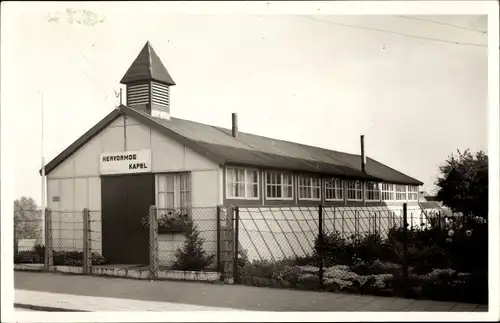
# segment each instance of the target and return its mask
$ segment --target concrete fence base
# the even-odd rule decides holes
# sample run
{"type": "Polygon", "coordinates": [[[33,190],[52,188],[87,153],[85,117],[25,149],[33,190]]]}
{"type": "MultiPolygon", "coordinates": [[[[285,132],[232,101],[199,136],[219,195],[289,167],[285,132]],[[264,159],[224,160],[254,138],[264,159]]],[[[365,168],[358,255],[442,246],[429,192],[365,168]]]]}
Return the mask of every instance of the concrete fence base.
{"type": "MultiPolygon", "coordinates": [[[[219,281],[221,275],[217,272],[204,272],[186,271],[164,270],[158,270],[158,279],[182,280],[191,281],[219,281]]],[[[134,268],[132,269],[111,267],[107,266],[93,266],[91,269],[93,275],[118,277],[140,279],[150,279],[150,269],[138,269],[134,268]]],[[[14,270],[21,271],[37,271],[39,272],[44,271],[44,264],[14,264],[14,270]]],[[[84,272],[83,267],[69,266],[54,266],[53,271],[55,272],[77,274],[83,274],[84,272]]]]}

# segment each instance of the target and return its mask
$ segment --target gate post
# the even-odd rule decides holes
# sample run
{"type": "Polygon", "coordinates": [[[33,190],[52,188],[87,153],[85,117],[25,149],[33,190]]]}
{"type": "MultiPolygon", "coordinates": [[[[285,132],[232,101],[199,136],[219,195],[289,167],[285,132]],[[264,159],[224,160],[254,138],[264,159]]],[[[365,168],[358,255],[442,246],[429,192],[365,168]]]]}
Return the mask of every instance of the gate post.
{"type": "Polygon", "coordinates": [[[52,213],[50,209],[46,207],[45,212],[45,245],[44,266],[46,271],[52,271],[53,269],[53,251],[52,228],[52,213]]]}
{"type": "Polygon", "coordinates": [[[149,257],[150,261],[149,265],[150,269],[150,279],[157,279],[159,270],[158,239],[157,214],[157,208],[155,205],[151,205],[149,211],[149,219],[148,224],[149,222],[149,257]]]}
{"type": "Polygon", "coordinates": [[[15,214],[14,219],[14,257],[15,260],[17,256],[19,251],[19,247],[18,230],[18,222],[19,222],[17,214],[15,214]]]}
{"type": "Polygon", "coordinates": [[[92,265],[91,246],[90,220],[90,211],[86,207],[83,211],[83,274],[90,274],[92,270],[91,269],[92,265]]]}
{"type": "Polygon", "coordinates": [[[319,255],[318,253],[319,259],[319,264],[318,262],[319,268],[319,286],[321,290],[323,290],[324,270],[324,258],[325,254],[323,228],[323,207],[321,203],[318,207],[318,229],[319,255]]]}
{"type": "Polygon", "coordinates": [[[228,282],[234,281],[233,259],[234,245],[234,224],[233,215],[234,213],[233,206],[224,207],[224,218],[222,219],[224,226],[221,222],[222,235],[221,238],[222,246],[221,250],[222,266],[222,280],[228,282]]]}
{"type": "Polygon", "coordinates": [[[239,208],[240,207],[236,206],[233,213],[234,217],[234,230],[233,251],[233,269],[234,283],[237,284],[239,283],[239,266],[238,262],[239,252],[239,208]]]}
{"type": "Polygon", "coordinates": [[[221,249],[221,222],[220,224],[221,218],[221,207],[219,204],[216,209],[216,222],[217,220],[216,227],[216,231],[217,229],[216,235],[216,239],[217,243],[216,248],[216,261],[217,271],[222,274],[222,270],[221,249]]]}

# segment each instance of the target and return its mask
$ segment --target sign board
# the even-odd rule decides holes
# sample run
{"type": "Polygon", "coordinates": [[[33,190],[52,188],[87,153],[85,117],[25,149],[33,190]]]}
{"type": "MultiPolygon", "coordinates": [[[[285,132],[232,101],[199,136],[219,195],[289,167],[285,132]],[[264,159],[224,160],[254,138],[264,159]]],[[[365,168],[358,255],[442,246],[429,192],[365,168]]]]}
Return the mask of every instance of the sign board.
{"type": "Polygon", "coordinates": [[[100,172],[102,175],[121,174],[125,174],[144,173],[151,172],[151,150],[140,150],[138,151],[132,151],[109,153],[102,153],[100,156],[100,172]]]}
{"type": "Polygon", "coordinates": [[[60,202],[60,196],[53,196],[52,199],[53,202],[60,202]]]}

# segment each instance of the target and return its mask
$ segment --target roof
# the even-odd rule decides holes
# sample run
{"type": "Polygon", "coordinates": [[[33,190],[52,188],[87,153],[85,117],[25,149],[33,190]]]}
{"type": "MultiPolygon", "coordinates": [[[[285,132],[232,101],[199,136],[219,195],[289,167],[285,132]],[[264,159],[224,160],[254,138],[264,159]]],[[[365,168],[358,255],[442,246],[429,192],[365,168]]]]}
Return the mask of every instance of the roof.
{"type": "Polygon", "coordinates": [[[149,41],[148,41],[138,55],[123,77],[120,83],[124,84],[128,84],[143,81],[148,81],[152,80],[169,85],[175,85],[175,83],[151,45],[149,41]]]}
{"type": "Polygon", "coordinates": [[[438,202],[432,201],[430,202],[420,202],[421,207],[424,209],[442,209],[442,207],[438,202]]]}
{"type": "Polygon", "coordinates": [[[143,123],[184,144],[191,149],[221,165],[230,164],[269,168],[334,175],[334,176],[411,185],[422,185],[423,183],[371,158],[367,158],[365,172],[361,172],[360,156],[271,138],[240,132],[237,138],[232,137],[231,130],[223,128],[186,120],[175,118],[168,120],[155,118],[141,111],[122,105],[109,114],[46,165],[45,171],[46,175],[122,114],[132,117],[143,123]]]}

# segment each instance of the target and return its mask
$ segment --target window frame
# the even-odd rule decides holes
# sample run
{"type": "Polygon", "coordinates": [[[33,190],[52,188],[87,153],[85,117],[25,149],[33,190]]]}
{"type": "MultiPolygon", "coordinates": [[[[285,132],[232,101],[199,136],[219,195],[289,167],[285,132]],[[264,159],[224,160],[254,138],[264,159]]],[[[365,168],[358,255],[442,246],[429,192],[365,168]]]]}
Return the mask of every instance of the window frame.
{"type": "Polygon", "coordinates": [[[294,200],[295,192],[294,177],[293,173],[282,171],[266,170],[264,173],[264,183],[265,199],[270,201],[277,200],[275,201],[281,200],[292,201],[294,200]],[[284,190],[282,189],[286,186],[291,188],[291,197],[269,197],[268,194],[268,186],[276,186],[276,187],[280,186],[281,188],[282,196],[284,190]],[[271,173],[277,173],[281,178],[281,184],[272,184],[268,183],[267,179],[267,175],[271,173]],[[284,176],[290,176],[291,180],[292,180],[290,185],[285,185],[284,182],[284,176]]]}
{"type": "Polygon", "coordinates": [[[325,179],[323,180],[324,186],[324,197],[325,201],[344,201],[345,199],[345,180],[332,177],[332,178],[325,179]],[[341,198],[328,198],[327,190],[331,190],[335,193],[332,195],[337,196],[337,192],[340,191],[342,196],[341,198]],[[329,183],[335,184],[333,186],[329,187],[329,183]],[[340,182],[340,188],[335,185],[340,182]]]}
{"type": "Polygon", "coordinates": [[[397,202],[403,201],[407,201],[408,199],[407,189],[407,185],[401,184],[395,184],[394,188],[395,196],[395,201],[399,201],[397,202]],[[398,194],[404,194],[404,197],[405,198],[398,198],[398,194]],[[403,188],[404,186],[404,193],[402,191],[398,191],[398,188],[403,188]]]}
{"type": "Polygon", "coordinates": [[[366,202],[380,202],[382,197],[380,183],[376,182],[368,181],[370,182],[364,182],[364,198],[366,202]],[[368,198],[368,194],[369,192],[378,193],[378,199],[370,199],[368,198]],[[369,184],[374,184],[376,185],[375,189],[370,188],[369,190],[368,187],[369,184]]]}
{"type": "MultiPolygon", "coordinates": [[[[236,166],[226,166],[225,169],[225,185],[226,199],[231,200],[260,200],[260,171],[256,168],[252,168],[236,166]],[[245,191],[245,196],[243,197],[234,196],[230,196],[230,191],[228,187],[230,183],[229,181],[228,172],[229,170],[234,170],[236,171],[240,170],[244,170],[244,174],[245,179],[244,183],[245,191]],[[257,197],[248,197],[247,186],[251,183],[252,187],[257,184],[257,197]],[[257,172],[257,183],[254,182],[247,182],[248,174],[253,175],[253,172],[257,172]]],[[[241,182],[233,182],[237,185],[241,182]]]]}
{"type": "Polygon", "coordinates": [[[180,209],[188,209],[188,210],[192,208],[192,174],[189,170],[188,172],[177,172],[159,173],[155,174],[155,204],[158,209],[171,209],[175,210],[180,209]],[[167,206],[168,198],[168,194],[173,194],[173,206],[167,206]],[[188,201],[187,206],[182,206],[183,196],[186,192],[188,197],[187,199],[188,201]],[[162,181],[162,178],[165,178],[165,185],[164,189],[161,189],[160,181],[162,181]],[[170,191],[168,183],[170,176],[172,180],[172,191],[170,191]],[[183,190],[182,186],[182,182],[185,176],[189,178],[183,183],[186,184],[183,190]],[[162,200],[159,196],[163,194],[163,207],[160,207],[160,201],[162,200]]]}
{"type": "Polygon", "coordinates": [[[419,194],[419,190],[417,185],[407,185],[407,201],[418,201],[419,194]],[[410,195],[412,195],[416,198],[413,199],[410,199],[410,195]],[[414,191],[412,190],[410,189],[414,189],[414,191]]]}
{"type": "Polygon", "coordinates": [[[384,183],[381,183],[381,201],[396,201],[395,196],[395,184],[386,182],[382,182],[384,183]],[[388,199],[384,198],[384,193],[389,194],[393,198],[388,199]],[[384,191],[384,185],[390,186],[392,188],[390,189],[385,189],[384,191]]]}
{"type": "Polygon", "coordinates": [[[321,195],[322,187],[322,182],[321,177],[305,175],[300,173],[297,177],[297,187],[298,191],[297,195],[299,200],[308,201],[320,201],[322,197],[321,195]],[[308,188],[311,194],[310,198],[305,197],[301,197],[301,188],[308,188]],[[301,179],[308,180],[310,180],[310,186],[306,185],[301,185],[301,179]],[[313,193],[316,189],[317,190],[319,195],[317,198],[313,197],[313,193]],[[315,186],[313,184],[313,180],[317,180],[319,185],[315,186]]]}
{"type": "Polygon", "coordinates": [[[356,202],[362,202],[364,193],[363,192],[363,182],[360,180],[349,180],[347,181],[346,190],[346,199],[347,201],[356,202]],[[356,187],[354,189],[350,189],[349,186],[350,183],[354,183],[355,185],[359,183],[360,189],[358,190],[356,187]],[[355,193],[356,198],[355,199],[349,198],[349,191],[354,191],[355,193]],[[360,191],[360,195],[361,197],[359,200],[357,197],[359,191],[360,191]]]}

